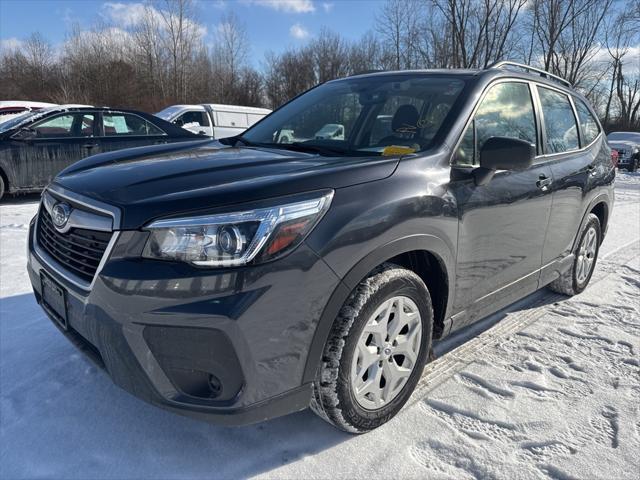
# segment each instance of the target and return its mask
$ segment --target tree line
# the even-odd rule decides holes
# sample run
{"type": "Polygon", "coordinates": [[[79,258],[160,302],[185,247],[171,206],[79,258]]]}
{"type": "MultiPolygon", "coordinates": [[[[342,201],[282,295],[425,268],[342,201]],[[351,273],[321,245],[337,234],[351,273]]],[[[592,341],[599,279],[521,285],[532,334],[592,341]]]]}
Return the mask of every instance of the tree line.
{"type": "Polygon", "coordinates": [[[389,0],[379,4],[374,26],[357,41],[347,40],[337,32],[324,28],[303,46],[266,54],[259,67],[250,61],[250,44],[245,25],[232,13],[222,14],[216,27],[213,42],[206,44],[203,26],[198,20],[198,5],[192,0],[149,0],[134,22],[124,27],[100,22],[90,28],[73,27],[62,45],[56,48],[39,33],[33,33],[16,47],[3,49],[0,53],[0,98],[129,107],[154,112],[172,104],[210,102],[275,107],[321,82],[362,72],[376,70],[436,68],[485,68],[497,60],[508,59],[537,66],[567,79],[586,95],[596,107],[606,128],[640,130],[640,0],[389,0]]]}

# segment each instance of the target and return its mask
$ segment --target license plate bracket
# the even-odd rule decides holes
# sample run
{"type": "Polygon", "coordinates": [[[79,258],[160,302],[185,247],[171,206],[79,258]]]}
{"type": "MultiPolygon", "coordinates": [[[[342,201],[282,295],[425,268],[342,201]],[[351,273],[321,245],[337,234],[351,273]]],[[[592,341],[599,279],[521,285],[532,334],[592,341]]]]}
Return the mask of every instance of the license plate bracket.
{"type": "Polygon", "coordinates": [[[56,282],[52,278],[42,272],[40,276],[41,282],[42,301],[43,305],[53,318],[64,330],[68,330],[68,321],[66,296],[68,292],[56,282]]]}

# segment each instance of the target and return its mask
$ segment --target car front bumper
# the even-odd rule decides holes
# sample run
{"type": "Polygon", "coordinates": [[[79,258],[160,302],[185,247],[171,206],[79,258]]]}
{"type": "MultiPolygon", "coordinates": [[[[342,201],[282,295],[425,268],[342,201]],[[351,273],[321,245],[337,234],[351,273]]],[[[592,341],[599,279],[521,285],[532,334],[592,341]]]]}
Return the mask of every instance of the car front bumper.
{"type": "Polygon", "coordinates": [[[143,232],[121,232],[109,257],[88,292],[67,281],[40,257],[34,248],[34,225],[32,221],[29,233],[28,270],[37,301],[62,332],[107,371],[116,384],[145,401],[179,413],[227,424],[246,424],[264,420],[307,408],[311,397],[311,383],[304,381],[308,354],[323,310],[340,281],[330,268],[304,243],[288,256],[277,261],[251,267],[211,270],[195,268],[185,264],[141,259],[137,254],[143,243],[143,232]],[[65,290],[68,329],[64,330],[56,320],[56,314],[42,301],[42,274],[48,275],[65,290]]]}

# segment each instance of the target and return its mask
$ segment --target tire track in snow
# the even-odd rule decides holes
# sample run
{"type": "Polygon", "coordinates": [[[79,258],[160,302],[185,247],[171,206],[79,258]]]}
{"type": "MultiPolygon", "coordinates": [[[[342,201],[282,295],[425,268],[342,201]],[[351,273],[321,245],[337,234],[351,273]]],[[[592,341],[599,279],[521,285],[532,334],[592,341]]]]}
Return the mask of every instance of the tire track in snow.
{"type": "MultiPolygon", "coordinates": [[[[429,390],[433,389],[478,359],[483,350],[495,345],[496,341],[505,338],[522,330],[555,308],[557,303],[568,298],[565,296],[545,289],[533,294],[531,300],[526,299],[516,303],[480,322],[480,324],[495,322],[496,316],[505,316],[491,327],[433,361],[426,366],[422,376],[406,406],[414,405],[424,399],[429,390]]],[[[610,275],[620,273],[621,267],[633,268],[626,264],[633,260],[637,260],[640,256],[640,239],[636,239],[604,255],[599,259],[596,270],[586,292],[593,291],[599,283],[610,275]]],[[[572,362],[567,362],[571,369],[572,362]]]]}

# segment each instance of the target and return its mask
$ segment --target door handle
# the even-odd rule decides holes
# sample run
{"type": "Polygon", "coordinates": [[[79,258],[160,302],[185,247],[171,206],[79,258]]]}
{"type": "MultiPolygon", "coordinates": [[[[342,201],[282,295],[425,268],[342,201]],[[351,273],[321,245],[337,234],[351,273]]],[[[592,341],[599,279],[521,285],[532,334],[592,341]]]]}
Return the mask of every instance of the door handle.
{"type": "Polygon", "coordinates": [[[547,177],[543,174],[539,175],[539,179],[536,183],[537,187],[544,191],[548,190],[548,188],[552,183],[552,179],[547,177]]]}
{"type": "Polygon", "coordinates": [[[84,143],[83,148],[90,149],[91,149],[98,146],[97,144],[85,144],[84,143]]]}

